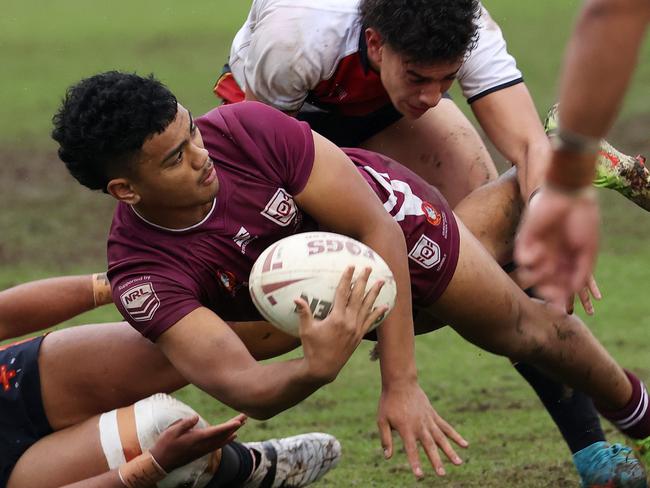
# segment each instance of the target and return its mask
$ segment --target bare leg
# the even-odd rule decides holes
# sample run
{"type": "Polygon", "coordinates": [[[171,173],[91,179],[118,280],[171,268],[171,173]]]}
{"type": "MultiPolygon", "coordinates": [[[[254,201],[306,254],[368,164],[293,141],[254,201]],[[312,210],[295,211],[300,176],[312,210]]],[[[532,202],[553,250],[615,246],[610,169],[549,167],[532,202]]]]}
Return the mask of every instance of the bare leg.
{"type": "Polygon", "coordinates": [[[631,397],[631,386],[623,371],[578,318],[553,311],[540,302],[529,298],[505,273],[460,221],[461,239],[460,257],[454,277],[444,294],[430,309],[432,313],[451,324],[453,328],[469,341],[491,352],[533,364],[557,379],[586,392],[602,406],[613,409],[622,408],[631,397]]]}
{"type": "Polygon", "coordinates": [[[471,233],[475,236],[494,259],[502,266],[512,262],[512,257],[515,234],[523,208],[517,178],[516,168],[512,168],[495,180],[475,190],[463,199],[453,211],[471,233]]]}
{"type": "Polygon", "coordinates": [[[83,479],[89,478],[108,471],[108,466],[100,443],[98,424],[99,416],[95,416],[80,424],[72,426],[43,438],[33,445],[23,454],[14,468],[6,488],[54,488],[83,479]]]}
{"type": "Polygon", "coordinates": [[[496,168],[480,137],[471,123],[451,100],[443,98],[439,104],[415,121],[401,119],[386,129],[364,142],[361,147],[381,153],[401,163],[438,188],[453,208],[464,197],[472,191],[487,182],[495,179],[498,175],[496,168]]]}

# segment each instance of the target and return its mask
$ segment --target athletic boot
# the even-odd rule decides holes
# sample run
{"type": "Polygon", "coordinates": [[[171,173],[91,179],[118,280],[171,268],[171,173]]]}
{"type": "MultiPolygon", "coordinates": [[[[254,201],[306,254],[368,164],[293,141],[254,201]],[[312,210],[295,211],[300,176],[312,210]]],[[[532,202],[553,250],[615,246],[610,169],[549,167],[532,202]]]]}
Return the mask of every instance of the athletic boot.
{"type": "Polygon", "coordinates": [[[636,440],[635,443],[636,443],[635,450],[638,457],[643,462],[645,466],[650,466],[650,436],[642,440],[636,440]]]}
{"type": "Polygon", "coordinates": [[[647,480],[645,472],[641,464],[634,455],[632,449],[624,445],[618,444],[610,444],[604,441],[599,441],[579,451],[573,455],[573,460],[581,479],[583,488],[647,488],[647,480]]]}
{"type": "MultiPolygon", "coordinates": [[[[608,188],[617,191],[634,203],[650,212],[650,171],[646,166],[646,158],[640,155],[634,156],[623,154],[606,141],[602,139],[598,154],[596,168],[596,176],[593,183],[596,187],[608,188]]],[[[544,123],[545,130],[551,138],[557,130],[558,122],[558,103],[550,108],[544,123]]]]}
{"type": "Polygon", "coordinates": [[[246,488],[274,488],[279,487],[288,488],[303,487],[319,479],[338,464],[341,454],[341,447],[339,441],[333,436],[322,433],[311,433],[280,439],[273,439],[261,442],[246,443],[243,445],[260,453],[260,459],[244,486],[246,488]]]}

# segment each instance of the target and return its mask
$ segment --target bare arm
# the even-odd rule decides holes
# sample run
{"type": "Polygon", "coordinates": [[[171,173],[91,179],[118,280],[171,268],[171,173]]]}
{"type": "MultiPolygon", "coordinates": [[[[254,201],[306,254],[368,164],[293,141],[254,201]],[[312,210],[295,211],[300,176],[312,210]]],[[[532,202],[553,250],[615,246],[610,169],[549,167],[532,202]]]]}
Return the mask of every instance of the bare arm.
{"type": "MultiPolygon", "coordinates": [[[[263,103],[267,103],[266,102],[260,101],[256,95],[247,87],[245,90],[245,100],[248,101],[259,101],[263,103]]],[[[294,111],[283,111],[288,115],[294,117],[297,115],[298,111],[294,111]]],[[[278,107],[273,107],[276,108],[278,107]]]]}
{"type": "Polygon", "coordinates": [[[302,300],[297,301],[301,317],[300,334],[302,338],[304,357],[297,359],[265,364],[258,363],[230,327],[210,310],[204,307],[192,311],[160,336],[157,343],[179,372],[192,383],[224,403],[255,418],[268,418],[294,405],[308,396],[321,386],[333,380],[355,350],[368,328],[384,310],[370,311],[381,286],[376,286],[364,297],[367,272],[350,293],[352,274],[351,268],[343,276],[337,289],[333,310],[327,318],[319,322],[312,318],[308,305],[302,300]]]}
{"type": "MultiPolygon", "coordinates": [[[[20,285],[0,292],[0,341],[48,328],[96,307],[93,288],[94,275],[61,277],[40,280],[20,285]]],[[[98,306],[110,302],[110,292],[100,296],[98,306]]],[[[105,274],[100,274],[99,279],[107,284],[105,274]]]]}
{"type": "MultiPolygon", "coordinates": [[[[650,3],[646,0],[590,0],[585,3],[567,49],[560,85],[560,127],[575,133],[596,138],[603,138],[610,127],[619,108],[638,58],[640,47],[650,19],[650,3]]],[[[591,183],[595,162],[595,154],[579,156],[554,152],[548,178],[554,183],[568,187],[582,187],[591,183]]]]}
{"type": "Polygon", "coordinates": [[[298,205],[327,229],[356,238],[369,246],[385,260],[394,274],[397,286],[397,299],[394,309],[378,330],[382,363],[382,378],[387,385],[396,378],[417,381],[417,374],[414,357],[414,342],[411,305],[410,280],[408,269],[406,242],[400,227],[384,208],[378,198],[363,179],[345,153],[328,140],[314,132],[315,158],[313,169],[306,187],[296,198],[298,205]],[[326,193],[330,198],[322,198],[326,193]]]}
{"type": "Polygon", "coordinates": [[[560,104],[560,126],[557,138],[560,146],[553,151],[544,189],[535,199],[523,220],[515,250],[515,257],[536,287],[541,296],[562,306],[572,294],[581,290],[591,274],[597,254],[599,222],[599,209],[591,188],[599,139],[603,137],[614,119],[636,63],[640,46],[650,18],[650,3],[646,0],[588,0],[581,14],[568,47],[561,83],[560,104]]]}
{"type": "MultiPolygon", "coordinates": [[[[118,469],[114,469],[107,472],[87,479],[63,486],[62,488],[124,488],[125,486],[119,478],[118,469]]],[[[153,483],[151,486],[153,488],[153,483]]]]}
{"type": "Polygon", "coordinates": [[[387,457],[393,455],[391,429],[397,430],[402,439],[414,474],[420,478],[422,471],[418,455],[418,444],[422,446],[438,473],[445,473],[436,448],[441,448],[452,461],[458,465],[461,461],[447,440],[447,436],[464,446],[464,441],[432,408],[427,397],[418,384],[414,350],[414,338],[411,305],[410,278],[408,268],[406,243],[401,228],[385,209],[345,153],[329,141],[314,133],[315,153],[314,165],[306,187],[295,199],[298,205],[327,229],[354,237],[368,245],[384,258],[394,274],[397,287],[397,297],[394,309],[378,329],[382,389],[378,417],[381,441],[387,457]]]}
{"type": "Polygon", "coordinates": [[[179,372],[191,382],[215,398],[235,409],[244,412],[254,418],[268,418],[296,404],[328,382],[329,378],[319,377],[311,372],[306,362],[303,358],[266,364],[258,363],[250,354],[228,325],[207,308],[199,308],[190,313],[161,335],[157,343],[179,372]]]}
{"type": "Polygon", "coordinates": [[[473,111],[482,127],[490,139],[501,153],[513,164],[517,166],[517,176],[523,201],[527,202],[531,192],[542,184],[546,169],[547,161],[550,150],[550,144],[545,134],[532,99],[525,84],[521,83],[492,93],[474,102],[471,106],[473,111]]]}

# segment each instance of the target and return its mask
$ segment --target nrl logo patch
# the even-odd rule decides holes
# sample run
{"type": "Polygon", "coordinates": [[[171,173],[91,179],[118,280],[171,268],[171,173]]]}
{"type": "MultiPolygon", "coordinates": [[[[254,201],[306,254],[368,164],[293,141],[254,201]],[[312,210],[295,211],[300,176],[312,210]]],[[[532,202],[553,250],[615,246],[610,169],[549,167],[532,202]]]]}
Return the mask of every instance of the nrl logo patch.
{"type": "Polygon", "coordinates": [[[261,213],[265,217],[279,225],[285,227],[291,223],[297,213],[297,209],[293,199],[284,189],[280,188],[275,193],[261,213]]]}
{"type": "Polygon", "coordinates": [[[135,321],[142,322],[150,320],[154,315],[160,305],[160,301],[155,292],[152,283],[139,284],[128,289],[120,295],[120,300],[124,308],[135,321]]]}

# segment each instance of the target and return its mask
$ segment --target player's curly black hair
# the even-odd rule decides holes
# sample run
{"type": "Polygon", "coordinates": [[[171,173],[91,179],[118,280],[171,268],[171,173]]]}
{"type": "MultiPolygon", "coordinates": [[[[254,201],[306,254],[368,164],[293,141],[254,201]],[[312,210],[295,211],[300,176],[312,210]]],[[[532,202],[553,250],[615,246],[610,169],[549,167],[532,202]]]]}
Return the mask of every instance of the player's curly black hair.
{"type": "Polygon", "coordinates": [[[147,77],[114,71],[110,71],[84,79],[68,89],[59,109],[53,118],[54,127],[51,136],[59,144],[58,155],[72,175],[83,185],[93,190],[106,190],[107,183],[114,177],[131,174],[133,159],[148,138],[163,131],[175,118],[177,111],[177,100],[167,87],[151,75],[147,77]]]}
{"type": "Polygon", "coordinates": [[[418,64],[429,64],[441,62],[453,62],[461,59],[474,48],[478,38],[477,21],[480,15],[480,5],[478,0],[362,0],[359,6],[363,28],[373,28],[382,36],[385,43],[410,62],[418,64]]]}

